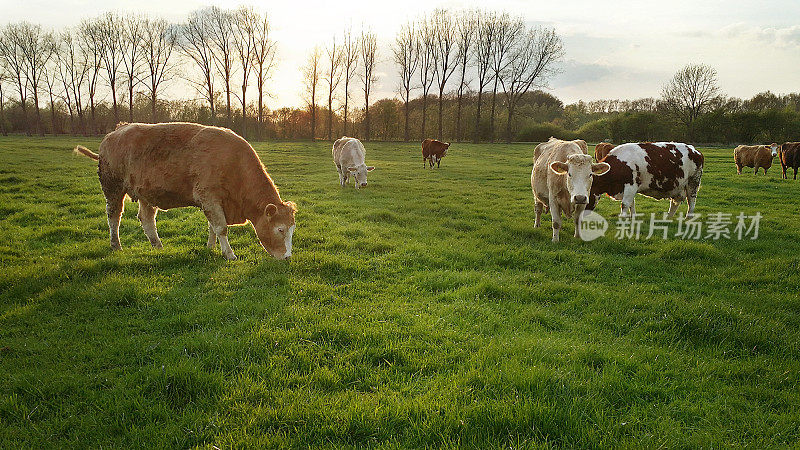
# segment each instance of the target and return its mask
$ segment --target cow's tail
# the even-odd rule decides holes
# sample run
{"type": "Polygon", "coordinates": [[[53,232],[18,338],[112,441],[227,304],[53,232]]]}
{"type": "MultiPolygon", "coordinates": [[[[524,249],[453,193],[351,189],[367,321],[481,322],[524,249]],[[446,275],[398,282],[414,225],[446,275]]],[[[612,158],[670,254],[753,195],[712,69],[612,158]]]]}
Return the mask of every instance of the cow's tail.
{"type": "Polygon", "coordinates": [[[99,160],[99,156],[98,154],[93,152],[84,146],[78,145],[74,148],[73,152],[76,154],[85,156],[94,160],[99,160]]]}

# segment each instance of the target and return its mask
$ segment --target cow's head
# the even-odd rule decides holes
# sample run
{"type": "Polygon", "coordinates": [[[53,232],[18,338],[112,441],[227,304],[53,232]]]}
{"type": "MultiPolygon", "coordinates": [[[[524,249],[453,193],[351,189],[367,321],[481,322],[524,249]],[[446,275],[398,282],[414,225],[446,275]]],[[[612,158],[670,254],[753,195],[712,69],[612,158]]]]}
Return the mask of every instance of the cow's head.
{"type": "Polygon", "coordinates": [[[361,165],[348,167],[348,171],[350,175],[354,176],[355,180],[355,186],[358,190],[358,188],[367,186],[367,173],[375,169],[375,166],[367,166],[362,163],[361,165]]]}
{"type": "Polygon", "coordinates": [[[772,143],[769,147],[771,151],[771,157],[773,158],[777,156],[778,148],[779,148],[778,144],[774,143],[772,143]]]}
{"type": "Polygon", "coordinates": [[[444,144],[444,149],[443,147],[442,157],[446,156],[449,148],[450,144],[449,142],[445,143],[444,144]]]}
{"type": "Polygon", "coordinates": [[[586,205],[589,199],[589,195],[594,176],[602,175],[610,170],[610,166],[607,162],[592,163],[591,156],[584,154],[573,154],[568,157],[566,162],[554,161],[550,166],[551,170],[557,174],[567,176],[566,186],[570,196],[571,203],[577,205],[586,205]]]}
{"type": "Polygon", "coordinates": [[[295,217],[296,207],[293,202],[282,202],[278,204],[271,203],[266,206],[262,215],[253,224],[256,233],[263,248],[272,256],[281,260],[288,259],[292,253],[292,240],[295,227],[295,217]]]}

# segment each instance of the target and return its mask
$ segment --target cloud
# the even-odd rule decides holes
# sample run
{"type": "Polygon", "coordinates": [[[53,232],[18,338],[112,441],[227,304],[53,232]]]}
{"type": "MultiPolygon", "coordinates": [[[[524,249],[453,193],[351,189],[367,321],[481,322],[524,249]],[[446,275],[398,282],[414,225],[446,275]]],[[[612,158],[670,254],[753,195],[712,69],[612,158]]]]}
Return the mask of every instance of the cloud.
{"type": "Polygon", "coordinates": [[[759,27],[739,22],[724,27],[719,30],[718,34],[726,38],[739,39],[750,41],[756,41],[781,48],[787,48],[800,47],[800,25],[795,25],[781,28],[765,27],[759,27]]]}

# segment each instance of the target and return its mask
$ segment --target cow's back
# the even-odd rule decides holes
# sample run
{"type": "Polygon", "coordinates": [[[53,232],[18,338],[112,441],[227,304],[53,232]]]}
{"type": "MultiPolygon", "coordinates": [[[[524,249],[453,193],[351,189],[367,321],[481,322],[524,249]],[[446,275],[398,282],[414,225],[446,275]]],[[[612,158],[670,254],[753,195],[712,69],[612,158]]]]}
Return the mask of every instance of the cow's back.
{"type": "Polygon", "coordinates": [[[767,168],[771,167],[772,161],[771,151],[769,147],[764,145],[749,146],[747,145],[739,145],[734,150],[734,159],[736,165],[746,167],[763,167],[767,168]]]}
{"type": "Polygon", "coordinates": [[[225,192],[240,192],[243,174],[249,171],[263,171],[263,167],[252,149],[246,141],[229,130],[189,123],[167,123],[163,124],[130,124],[122,126],[105,137],[99,148],[99,171],[101,179],[111,183],[121,183],[126,194],[135,200],[140,198],[162,209],[197,205],[197,194],[220,195],[225,192]]]}
{"type": "Polygon", "coordinates": [[[357,138],[342,138],[343,141],[338,148],[338,158],[337,155],[337,146],[334,144],[334,157],[339,165],[343,167],[353,167],[365,163],[365,149],[362,143],[357,138]]]}

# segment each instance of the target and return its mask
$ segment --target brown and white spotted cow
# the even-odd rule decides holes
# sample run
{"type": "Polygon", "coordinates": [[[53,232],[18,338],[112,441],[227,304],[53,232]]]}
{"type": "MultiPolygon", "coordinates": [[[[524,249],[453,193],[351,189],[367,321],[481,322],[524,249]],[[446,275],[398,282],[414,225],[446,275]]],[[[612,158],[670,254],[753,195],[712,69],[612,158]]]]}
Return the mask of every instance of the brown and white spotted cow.
{"type": "Polygon", "coordinates": [[[435,165],[438,169],[442,158],[447,155],[447,151],[449,147],[450,143],[441,142],[441,141],[433,139],[425,139],[422,144],[423,167],[426,168],[426,160],[428,160],[431,168],[435,165]]]}
{"type": "Polygon", "coordinates": [[[658,142],[654,143],[630,143],[617,146],[602,161],[610,165],[610,169],[606,174],[597,177],[592,185],[590,199],[586,209],[593,210],[602,194],[606,194],[621,202],[621,215],[635,214],[635,195],[639,193],[657,199],[669,198],[671,202],[668,215],[671,219],[684,199],[689,203],[687,216],[692,217],[703,171],[704,156],[691,145],[671,142],[658,142]]]}
{"type": "Polygon", "coordinates": [[[800,166],[800,142],[785,142],[779,148],[779,157],[781,165],[783,179],[787,179],[787,169],[791,168],[794,172],[793,180],[794,178],[796,180],[798,169],[800,166]]]}
{"type": "Polygon", "coordinates": [[[190,123],[171,123],[151,124],[122,124],[103,138],[97,154],[82,146],[76,146],[75,152],[97,161],[100,184],[105,195],[111,246],[113,250],[120,250],[119,227],[126,196],[139,203],[138,218],[153,248],[161,248],[162,244],[156,229],[156,215],[158,210],[189,206],[200,207],[208,221],[208,248],[214,248],[218,239],[223,255],[230,260],[237,259],[227,239],[228,225],[240,225],[250,221],[262,246],[269,254],[278,259],[288,259],[292,253],[292,239],[295,228],[295,203],[282,201],[276,187],[253,148],[241,137],[227,129],[190,123]]]}

